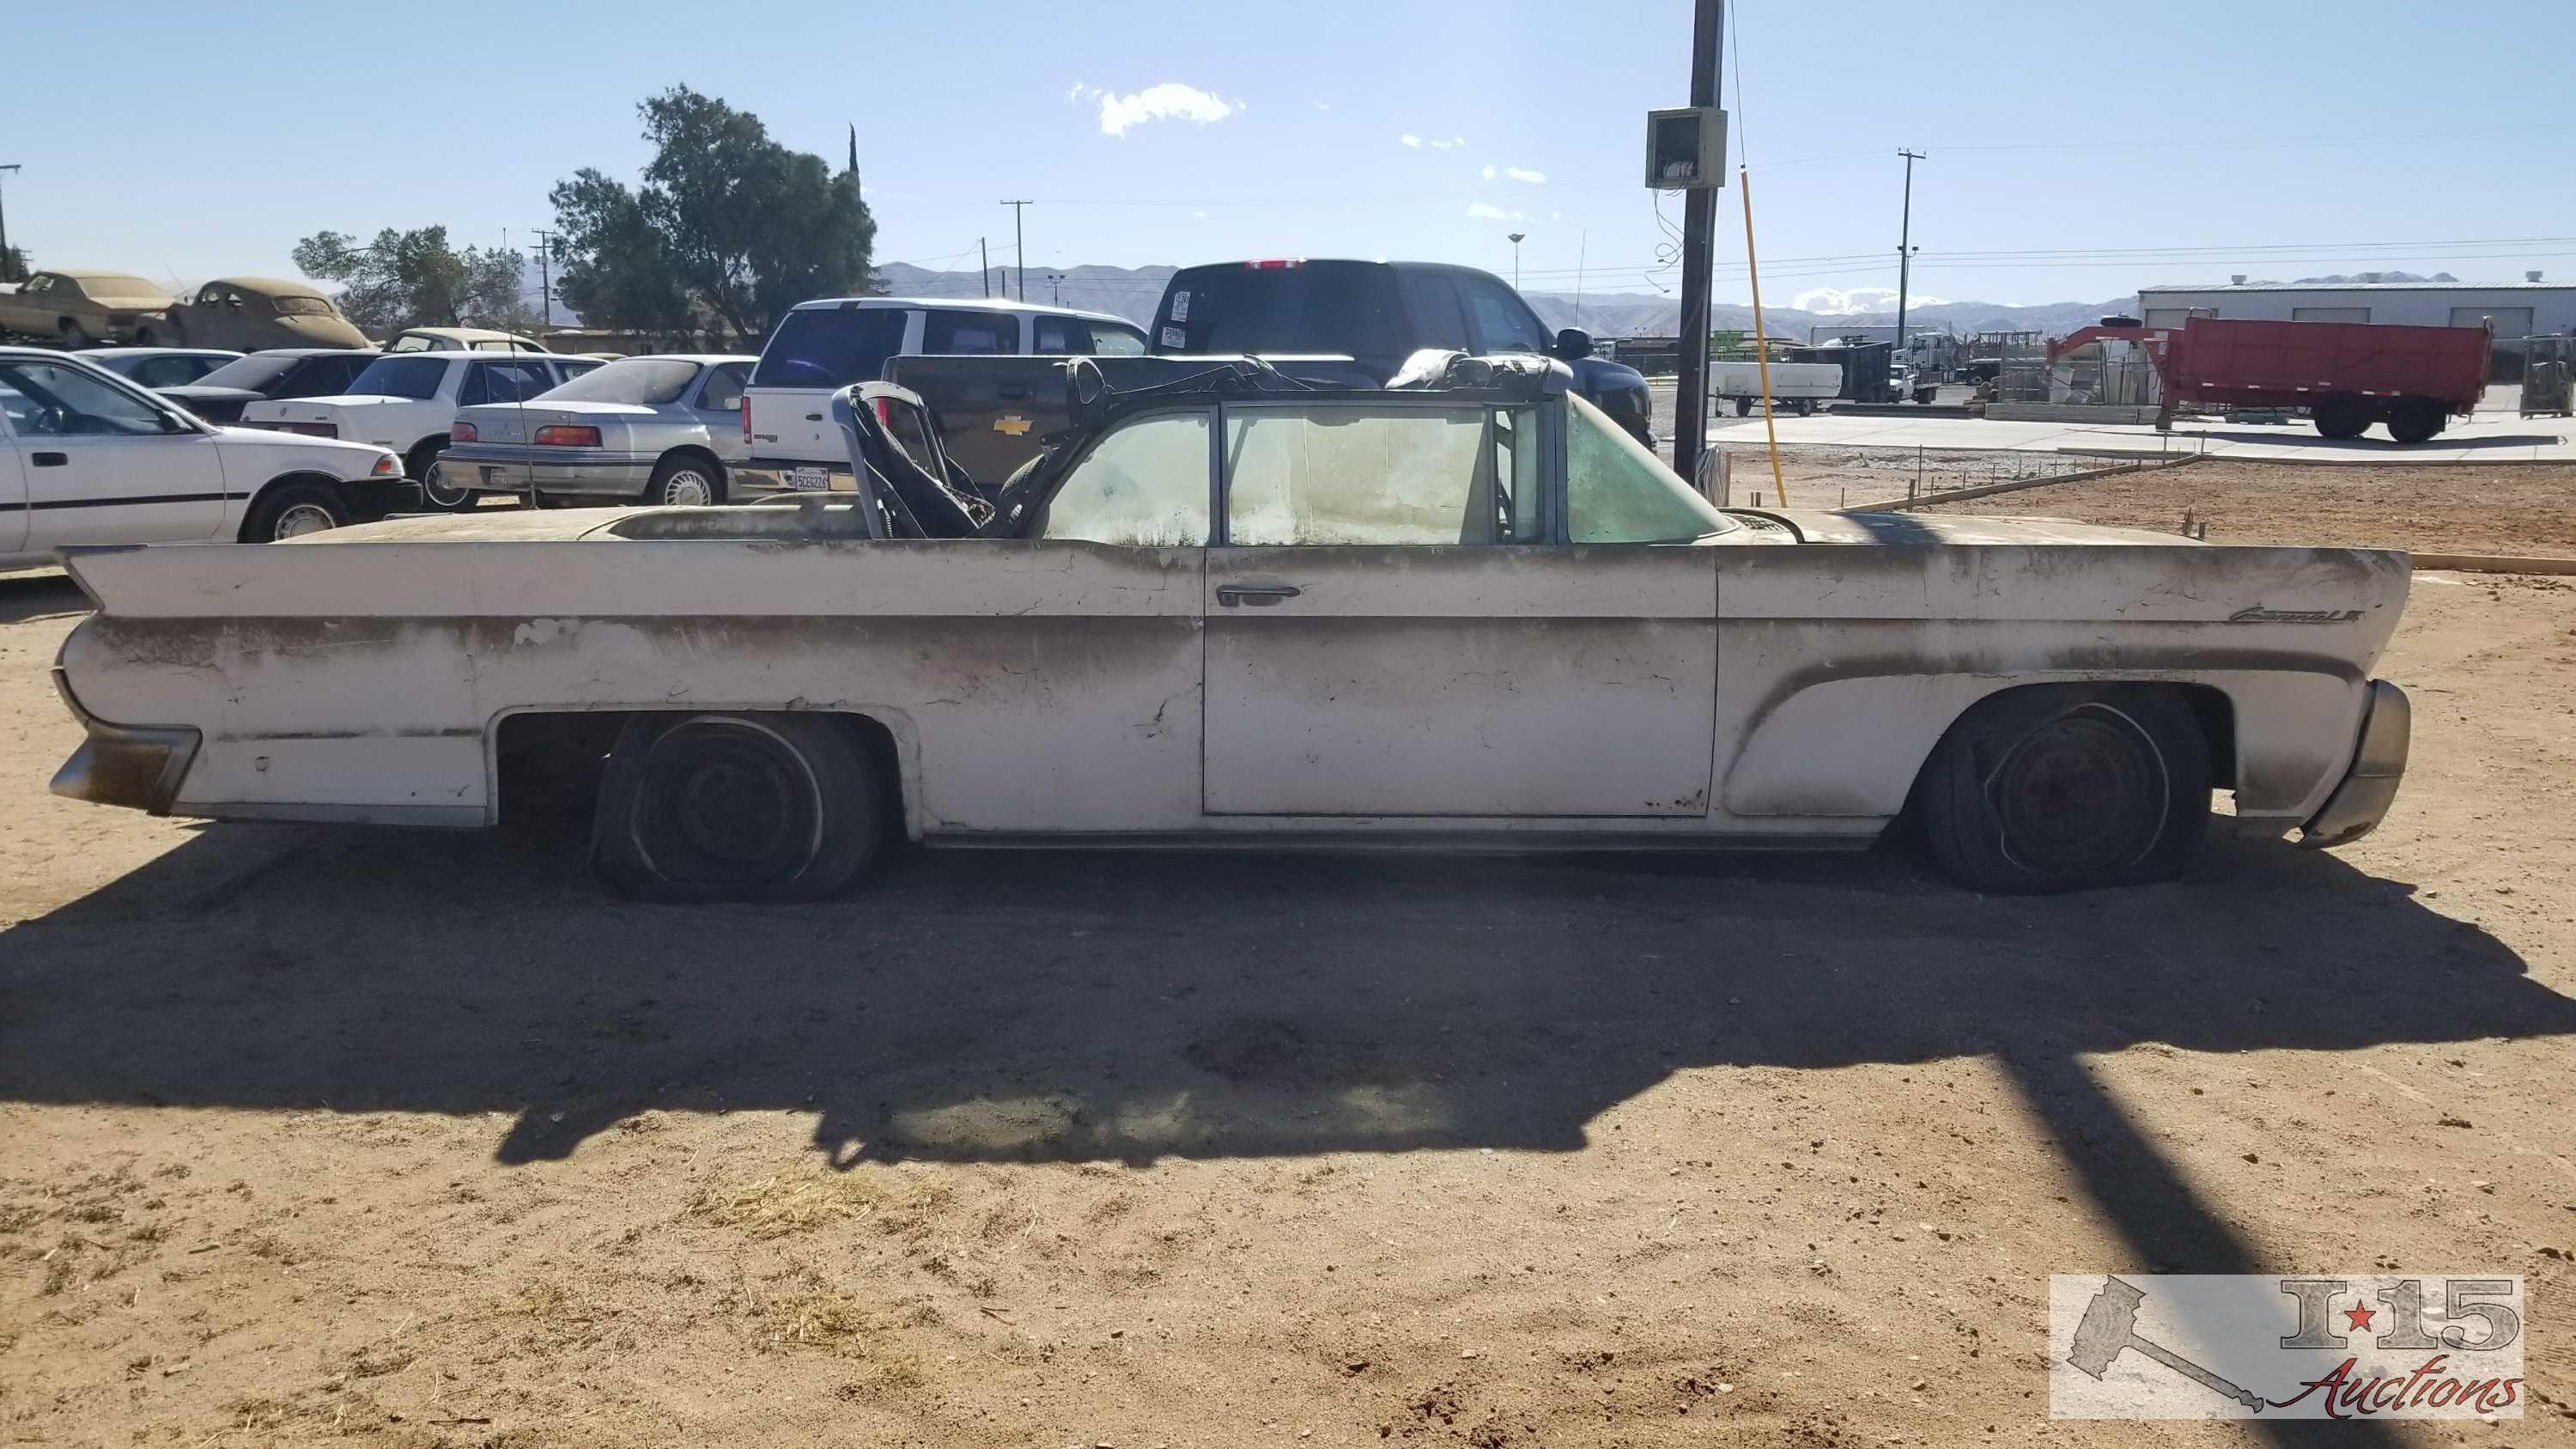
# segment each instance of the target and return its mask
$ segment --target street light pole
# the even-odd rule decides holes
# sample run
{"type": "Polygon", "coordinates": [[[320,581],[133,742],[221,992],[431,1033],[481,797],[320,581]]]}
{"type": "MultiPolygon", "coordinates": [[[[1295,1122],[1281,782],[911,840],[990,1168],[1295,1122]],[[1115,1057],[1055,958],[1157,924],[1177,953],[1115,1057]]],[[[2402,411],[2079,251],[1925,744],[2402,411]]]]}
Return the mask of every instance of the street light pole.
{"type": "Polygon", "coordinates": [[[1508,233],[1508,240],[1514,245],[1514,274],[1513,283],[1516,293],[1520,288],[1520,272],[1519,268],[1520,252],[1520,243],[1524,240],[1526,233],[1508,233]]]}
{"type": "MultiPolygon", "coordinates": [[[[15,254],[9,249],[5,224],[5,198],[0,196],[0,281],[23,281],[23,276],[13,276],[12,273],[21,270],[15,266],[15,254]]],[[[15,174],[22,169],[19,163],[0,164],[0,172],[15,174]]]]}
{"type": "MultiPolygon", "coordinates": [[[[1709,313],[1713,280],[1715,188],[1704,184],[1685,191],[1679,355],[1673,448],[1674,467],[1685,478],[1692,478],[1698,458],[1706,446],[1709,313]]],[[[1691,62],[1690,106],[1713,109],[1719,105],[1723,22],[1722,0],[1695,0],[1691,62]]],[[[1701,166],[1721,175],[1725,157],[1701,157],[1701,166]]]]}
{"type": "Polygon", "coordinates": [[[1910,244],[1910,201],[1912,165],[1916,160],[1925,159],[1923,154],[1901,149],[1898,154],[1905,160],[1906,168],[1900,246],[1900,278],[1896,352],[1900,365],[1910,357],[1906,339],[1906,322],[1911,251],[1910,244]]]}

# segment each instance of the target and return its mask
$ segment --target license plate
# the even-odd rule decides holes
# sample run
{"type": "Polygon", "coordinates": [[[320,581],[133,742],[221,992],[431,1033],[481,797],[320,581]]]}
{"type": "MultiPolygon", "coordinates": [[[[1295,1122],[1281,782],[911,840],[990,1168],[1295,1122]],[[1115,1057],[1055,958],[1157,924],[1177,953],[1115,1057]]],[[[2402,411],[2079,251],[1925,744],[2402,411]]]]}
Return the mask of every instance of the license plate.
{"type": "Polygon", "coordinates": [[[789,470],[789,481],[791,488],[798,491],[826,491],[830,485],[830,471],[825,468],[800,467],[789,470]]]}

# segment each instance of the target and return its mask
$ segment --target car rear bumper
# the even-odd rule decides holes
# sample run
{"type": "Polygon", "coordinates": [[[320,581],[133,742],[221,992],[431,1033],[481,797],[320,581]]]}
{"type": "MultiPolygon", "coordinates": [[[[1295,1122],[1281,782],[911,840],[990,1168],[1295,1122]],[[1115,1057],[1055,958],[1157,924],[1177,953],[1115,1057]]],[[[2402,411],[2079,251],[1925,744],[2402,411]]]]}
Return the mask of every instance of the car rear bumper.
{"type": "Polygon", "coordinates": [[[853,494],[856,490],[855,475],[846,463],[781,463],[765,460],[756,464],[738,465],[730,470],[730,490],[734,497],[818,491],[796,488],[791,481],[791,470],[816,469],[826,474],[828,485],[823,491],[853,494]]]}
{"type": "Polygon", "coordinates": [[[451,444],[438,459],[450,483],[464,482],[484,492],[525,493],[531,487],[560,492],[642,496],[651,479],[656,458],[612,450],[487,444],[451,444]]]}
{"type": "Polygon", "coordinates": [[[198,729],[183,727],[141,727],[110,724],[89,714],[73,694],[61,667],[54,669],[56,687],[66,705],[87,731],[87,738],[56,772],[50,783],[51,793],[68,798],[166,814],[203,739],[198,729]]]}
{"type": "Polygon", "coordinates": [[[2376,827],[2390,810],[2407,763],[2411,733],[2411,706],[2403,691],[2389,682],[2374,679],[2354,758],[2343,778],[2320,811],[2303,825],[2300,843],[2311,848],[2333,847],[2361,838],[2376,827]]]}

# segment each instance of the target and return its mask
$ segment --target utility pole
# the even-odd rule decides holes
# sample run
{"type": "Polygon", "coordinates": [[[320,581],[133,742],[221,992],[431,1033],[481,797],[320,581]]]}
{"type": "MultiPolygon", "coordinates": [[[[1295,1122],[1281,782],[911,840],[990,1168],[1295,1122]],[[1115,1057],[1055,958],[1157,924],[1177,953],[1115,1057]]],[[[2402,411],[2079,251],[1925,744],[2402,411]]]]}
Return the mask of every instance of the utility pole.
{"type": "Polygon", "coordinates": [[[979,274],[982,284],[982,295],[989,299],[992,294],[988,248],[984,238],[979,237],[978,245],[979,257],[979,274]]]}
{"type": "Polygon", "coordinates": [[[1022,225],[1023,208],[1034,202],[1026,199],[1013,200],[1003,200],[999,204],[1010,206],[1014,211],[1015,243],[1015,258],[1018,275],[1018,300],[1026,301],[1025,285],[1026,279],[1024,233],[1022,225]]]}
{"type": "MultiPolygon", "coordinates": [[[[0,197],[0,281],[24,281],[23,275],[11,275],[19,270],[15,264],[15,255],[9,248],[5,226],[5,199],[0,197]]],[[[14,174],[22,170],[19,163],[0,164],[0,172],[14,174]]]]}
{"type": "Polygon", "coordinates": [[[1911,174],[1914,161],[1925,159],[1924,154],[1901,149],[1898,154],[1904,159],[1906,168],[1900,243],[1900,277],[1896,351],[1898,364],[1906,364],[1910,357],[1906,336],[1906,322],[1911,251],[1910,246],[1910,208],[1911,174]]]}
{"type": "MultiPolygon", "coordinates": [[[[1695,186],[1685,192],[1680,331],[1673,466],[1685,479],[1693,477],[1697,459],[1706,446],[1709,308],[1711,303],[1716,192],[1713,186],[1695,186]]],[[[1695,0],[1690,105],[1714,109],[1720,101],[1720,60],[1723,44],[1722,0],[1695,0]]],[[[1701,165],[1722,174],[1724,156],[1701,158],[1701,165]]]]}
{"type": "Polygon", "coordinates": [[[1508,239],[1514,246],[1514,272],[1513,283],[1516,293],[1520,288],[1520,243],[1524,240],[1526,233],[1508,233],[1508,239]]]}
{"type": "Polygon", "coordinates": [[[551,308],[553,296],[550,266],[554,243],[558,233],[542,228],[532,230],[539,239],[539,249],[541,268],[541,302],[543,307],[544,325],[549,332],[553,327],[551,308]]]}
{"type": "Polygon", "coordinates": [[[1062,273],[1050,271],[1047,275],[1052,291],[1052,301],[1053,305],[1061,306],[1061,290],[1060,285],[1063,278],[1062,273]]]}

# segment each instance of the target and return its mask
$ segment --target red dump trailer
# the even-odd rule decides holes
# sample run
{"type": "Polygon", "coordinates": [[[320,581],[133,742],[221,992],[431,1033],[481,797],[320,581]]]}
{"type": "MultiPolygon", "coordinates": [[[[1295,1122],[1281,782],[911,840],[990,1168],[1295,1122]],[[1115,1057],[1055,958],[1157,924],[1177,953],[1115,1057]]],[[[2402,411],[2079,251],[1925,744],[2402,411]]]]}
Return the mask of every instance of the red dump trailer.
{"type": "Polygon", "coordinates": [[[2384,422],[2398,443],[2419,443],[2443,431],[2450,417],[2470,415],[2487,380],[2493,339],[2487,327],[2408,326],[2316,321],[2270,321],[2192,318],[2181,329],[2165,329],[2161,346],[2149,342],[2159,370],[2168,414],[2177,404],[2308,409],[2321,435],[2338,440],[2359,437],[2373,422],[2384,422]]]}

